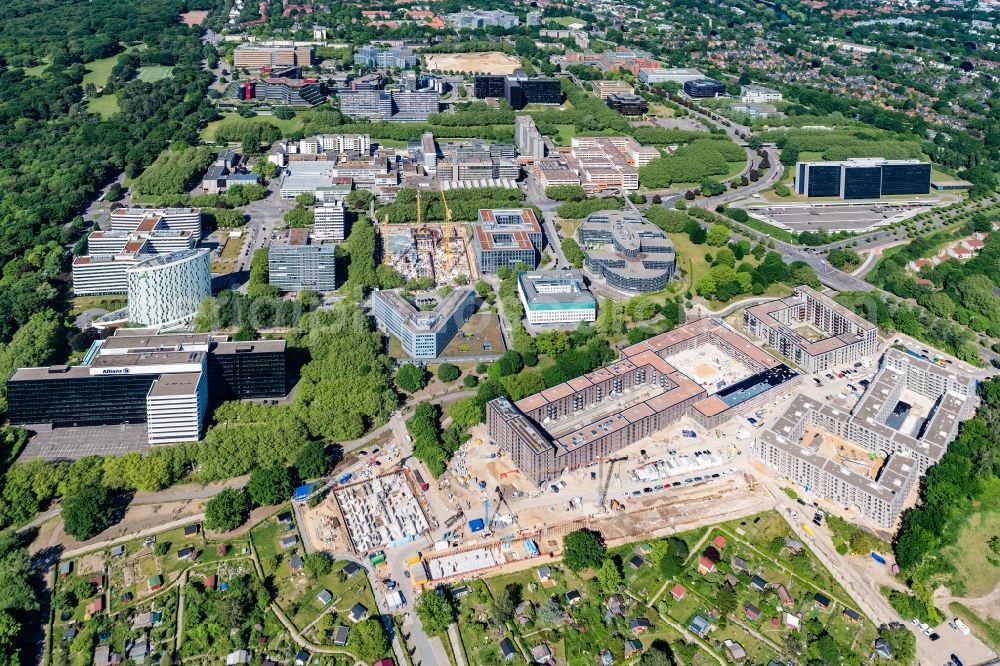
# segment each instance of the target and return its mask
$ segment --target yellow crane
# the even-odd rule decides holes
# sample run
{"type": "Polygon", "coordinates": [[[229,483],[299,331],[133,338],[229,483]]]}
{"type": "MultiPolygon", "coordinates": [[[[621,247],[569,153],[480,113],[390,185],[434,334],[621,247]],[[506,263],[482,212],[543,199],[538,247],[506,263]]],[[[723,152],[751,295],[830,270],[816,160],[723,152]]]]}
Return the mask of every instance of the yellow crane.
{"type": "Polygon", "coordinates": [[[418,229],[422,224],[422,211],[421,194],[420,190],[417,190],[416,195],[416,203],[417,223],[418,229]]]}
{"type": "Polygon", "coordinates": [[[382,234],[383,240],[383,262],[386,266],[391,264],[391,255],[389,241],[389,218],[387,214],[383,218],[382,234]]]}
{"type": "Polygon", "coordinates": [[[444,216],[443,239],[446,262],[446,270],[450,272],[453,266],[453,262],[451,241],[453,233],[451,221],[451,211],[449,206],[443,188],[440,193],[444,208],[444,216]]]}

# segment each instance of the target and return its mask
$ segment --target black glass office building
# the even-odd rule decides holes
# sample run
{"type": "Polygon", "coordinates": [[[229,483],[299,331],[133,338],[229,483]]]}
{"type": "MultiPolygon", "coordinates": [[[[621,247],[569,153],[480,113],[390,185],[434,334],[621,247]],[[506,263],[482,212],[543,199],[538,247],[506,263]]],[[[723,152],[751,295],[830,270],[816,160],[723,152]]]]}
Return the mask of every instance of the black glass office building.
{"type": "Polygon", "coordinates": [[[476,98],[503,98],[515,109],[522,109],[528,104],[560,104],[562,100],[561,84],[558,79],[530,78],[520,70],[509,76],[494,76],[490,75],[476,76],[474,82],[474,94],[476,98]]]}
{"type": "Polygon", "coordinates": [[[215,348],[208,358],[209,386],[209,397],[211,402],[255,398],[283,397],[287,392],[287,385],[284,341],[263,341],[254,343],[224,343],[215,348]]]}
{"type": "Polygon", "coordinates": [[[930,190],[931,164],[915,160],[893,161],[877,159],[860,158],[841,162],[799,162],[796,167],[796,194],[812,197],[836,197],[848,200],[877,199],[885,196],[927,194],[930,190]]]}
{"type": "Polygon", "coordinates": [[[505,76],[481,75],[474,78],[474,96],[479,99],[490,98],[503,98],[505,95],[505,76]]]}
{"type": "Polygon", "coordinates": [[[145,423],[147,419],[146,397],[153,383],[160,375],[123,374],[109,375],[90,375],[86,367],[54,366],[50,368],[31,369],[30,375],[19,372],[7,382],[8,418],[13,425],[50,424],[56,427],[89,426],[136,423],[145,423]]]}

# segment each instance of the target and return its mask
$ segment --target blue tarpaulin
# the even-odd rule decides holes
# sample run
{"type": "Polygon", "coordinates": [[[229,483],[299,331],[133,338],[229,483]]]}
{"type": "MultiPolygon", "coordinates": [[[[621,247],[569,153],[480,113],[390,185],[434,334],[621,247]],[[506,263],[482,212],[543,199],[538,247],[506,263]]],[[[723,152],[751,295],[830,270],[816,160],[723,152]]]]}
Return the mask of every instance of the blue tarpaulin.
{"type": "Polygon", "coordinates": [[[307,498],[314,488],[316,484],[307,484],[298,487],[294,489],[293,494],[293,500],[301,501],[307,498]]]}
{"type": "Polygon", "coordinates": [[[472,533],[482,531],[485,527],[483,519],[474,519],[469,522],[469,527],[472,533]]]}

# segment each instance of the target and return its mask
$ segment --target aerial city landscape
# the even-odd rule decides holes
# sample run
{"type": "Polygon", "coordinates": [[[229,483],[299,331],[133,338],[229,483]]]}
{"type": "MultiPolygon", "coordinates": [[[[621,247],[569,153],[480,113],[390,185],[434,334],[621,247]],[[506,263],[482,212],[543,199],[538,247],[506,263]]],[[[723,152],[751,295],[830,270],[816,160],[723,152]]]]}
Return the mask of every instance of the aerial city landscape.
{"type": "Polygon", "coordinates": [[[624,3],[617,0],[385,0],[311,2],[307,0],[7,0],[0,4],[0,583],[0,666],[629,666],[983,666],[1000,663],[1000,23],[996,0],[727,0],[624,3]]]}

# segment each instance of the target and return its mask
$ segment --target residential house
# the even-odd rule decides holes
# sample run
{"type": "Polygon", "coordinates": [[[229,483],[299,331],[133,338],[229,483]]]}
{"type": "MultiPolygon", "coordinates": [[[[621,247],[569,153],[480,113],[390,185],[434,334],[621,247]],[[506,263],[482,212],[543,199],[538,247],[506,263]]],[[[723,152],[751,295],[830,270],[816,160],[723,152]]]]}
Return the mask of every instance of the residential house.
{"type": "Polygon", "coordinates": [[[746,651],[740,643],[727,638],[723,644],[726,653],[731,660],[737,662],[741,662],[745,660],[747,656],[746,651]]]}
{"type": "Polygon", "coordinates": [[[317,598],[324,606],[329,604],[332,600],[332,594],[328,590],[324,589],[317,594],[317,598]]]}
{"type": "Polygon", "coordinates": [[[858,612],[850,608],[845,608],[843,612],[845,619],[849,622],[853,624],[857,624],[861,623],[862,619],[858,612]]]}
{"type": "Polygon", "coordinates": [[[205,578],[204,585],[207,590],[213,590],[216,588],[218,581],[216,575],[210,575],[205,578]]]}
{"type": "Polygon", "coordinates": [[[804,545],[800,542],[790,536],[786,537],[785,544],[788,549],[794,554],[798,554],[804,549],[804,545]]]}
{"type": "Polygon", "coordinates": [[[613,594],[608,599],[606,603],[607,614],[612,617],[623,615],[625,610],[624,600],[622,596],[618,594],[613,594]]]}
{"type": "Polygon", "coordinates": [[[347,577],[351,577],[358,573],[362,569],[357,563],[353,562],[348,562],[344,567],[342,571],[347,577]]]}
{"type": "Polygon", "coordinates": [[[727,573],[725,577],[725,581],[731,588],[735,589],[739,583],[739,579],[733,574],[727,573]]]}
{"type": "Polygon", "coordinates": [[[637,639],[630,639],[625,641],[624,645],[623,654],[625,659],[628,659],[642,652],[642,643],[637,639]]]}
{"type": "Polygon", "coordinates": [[[303,649],[296,654],[294,662],[294,666],[304,666],[309,662],[310,655],[307,651],[303,649]]]}
{"type": "Polygon", "coordinates": [[[121,661],[121,656],[116,653],[112,653],[109,645],[104,645],[97,647],[94,651],[94,666],[113,666],[119,664],[121,661]]]}
{"type": "Polygon", "coordinates": [[[643,617],[638,617],[631,620],[630,625],[630,629],[634,635],[639,635],[647,632],[650,628],[650,624],[647,618],[643,617]]]}
{"type": "Polygon", "coordinates": [[[710,628],[709,622],[699,614],[693,618],[688,628],[693,633],[697,636],[703,638],[708,632],[710,628]]]}
{"type": "Polygon", "coordinates": [[[612,666],[614,663],[614,657],[610,649],[606,648],[602,650],[599,656],[599,662],[601,666],[612,666]]]}
{"type": "Polygon", "coordinates": [[[188,546],[177,551],[176,556],[178,560],[186,560],[192,558],[195,552],[193,547],[188,546]]]}
{"type": "Polygon", "coordinates": [[[698,568],[700,573],[704,574],[708,574],[713,572],[715,568],[716,563],[703,555],[699,557],[698,564],[698,568]]]}
{"type": "Polygon", "coordinates": [[[768,588],[768,582],[756,574],[751,576],[751,586],[758,591],[762,592],[768,588]]]}
{"type": "Polygon", "coordinates": [[[235,666],[243,664],[248,664],[250,660],[250,653],[245,649],[240,649],[228,654],[226,658],[226,666],[235,666]]]}
{"type": "Polygon", "coordinates": [[[342,647],[346,645],[348,640],[349,628],[343,624],[336,627],[334,637],[334,645],[337,646],[342,647]]]}
{"type": "Polygon", "coordinates": [[[747,561],[742,558],[738,556],[734,555],[730,561],[732,568],[736,571],[745,572],[749,573],[748,565],[747,561]]]}
{"type": "Polygon", "coordinates": [[[570,590],[565,596],[566,602],[572,606],[578,604],[582,599],[580,593],[576,590],[570,590]]]}
{"type": "Polygon", "coordinates": [[[280,524],[287,525],[293,523],[293,514],[289,511],[285,511],[277,516],[277,520],[280,524]]]}
{"type": "Polygon", "coordinates": [[[828,610],[830,605],[830,599],[824,595],[820,593],[816,593],[814,596],[814,603],[817,609],[823,611],[828,610]]]}
{"type": "Polygon", "coordinates": [[[786,589],[782,584],[778,584],[775,588],[778,596],[783,605],[791,605],[793,601],[790,595],[786,589]]]}
{"type": "Polygon", "coordinates": [[[891,660],[893,657],[891,648],[887,642],[883,638],[879,638],[875,641],[874,646],[875,651],[882,659],[891,660]]]}
{"type": "Polygon", "coordinates": [[[362,603],[356,603],[350,608],[349,618],[352,622],[357,623],[368,617],[369,611],[362,603]]]}
{"type": "Polygon", "coordinates": [[[686,594],[686,590],[684,588],[681,584],[677,583],[671,589],[671,594],[675,600],[680,600],[684,598],[686,594]]]}
{"type": "Polygon", "coordinates": [[[298,556],[294,556],[289,562],[291,572],[296,573],[303,571],[304,567],[304,560],[298,556]]]}
{"type": "Polygon", "coordinates": [[[801,625],[799,617],[786,612],[783,619],[785,626],[797,631],[801,625]]]}
{"type": "Polygon", "coordinates": [[[543,566],[536,570],[536,574],[540,582],[545,582],[551,580],[551,568],[548,566],[543,566]]]}
{"type": "Polygon", "coordinates": [[[59,577],[65,577],[69,576],[72,571],[73,562],[69,561],[64,561],[60,563],[59,570],[59,577]]]}
{"type": "Polygon", "coordinates": [[[755,605],[748,603],[744,603],[744,612],[748,620],[755,621],[760,617],[761,611],[755,605]]]}
{"type": "Polygon", "coordinates": [[[508,636],[501,640],[499,646],[500,654],[504,661],[509,661],[515,658],[519,654],[515,646],[508,636]]]}
{"type": "Polygon", "coordinates": [[[638,570],[644,563],[644,559],[636,554],[629,560],[629,564],[633,569],[638,570]]]}
{"type": "Polygon", "coordinates": [[[547,663],[553,656],[552,650],[550,649],[548,645],[543,643],[532,648],[531,653],[532,659],[537,663],[547,663]]]}
{"type": "Polygon", "coordinates": [[[128,651],[128,658],[137,664],[143,664],[150,652],[150,645],[148,633],[136,641],[128,651]]]}
{"type": "Polygon", "coordinates": [[[70,623],[65,625],[62,633],[62,641],[72,641],[75,637],[77,633],[77,628],[74,623],[70,623]]]}
{"type": "Polygon", "coordinates": [[[85,613],[85,618],[89,619],[95,615],[104,611],[104,600],[103,596],[99,596],[92,601],[86,608],[85,613]]]}
{"type": "Polygon", "coordinates": [[[199,525],[195,524],[189,525],[184,527],[183,532],[184,537],[191,537],[197,535],[199,532],[199,525]]]}
{"type": "Polygon", "coordinates": [[[724,549],[727,544],[727,541],[724,536],[720,535],[716,535],[712,540],[712,545],[720,552],[724,549]]]}
{"type": "Polygon", "coordinates": [[[149,612],[144,612],[136,615],[132,621],[132,629],[135,630],[151,628],[153,624],[152,619],[152,614],[149,612]]]}
{"type": "Polygon", "coordinates": [[[282,538],[279,543],[280,547],[284,550],[295,547],[298,542],[298,537],[295,535],[289,535],[282,538]]]}
{"type": "Polygon", "coordinates": [[[127,551],[126,545],[119,545],[111,548],[108,554],[112,557],[119,557],[125,555],[127,551]]]}

